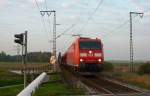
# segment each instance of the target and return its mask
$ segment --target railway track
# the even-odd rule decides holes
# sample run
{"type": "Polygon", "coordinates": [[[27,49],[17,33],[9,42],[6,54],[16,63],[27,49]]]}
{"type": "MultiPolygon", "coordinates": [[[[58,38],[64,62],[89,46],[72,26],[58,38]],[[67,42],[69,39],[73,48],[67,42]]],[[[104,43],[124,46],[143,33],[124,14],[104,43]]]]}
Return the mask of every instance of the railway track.
{"type": "MultiPolygon", "coordinates": [[[[80,78],[82,82],[98,91],[99,93],[97,94],[100,94],[108,96],[137,96],[137,94],[142,94],[142,91],[135,89],[129,87],[125,85],[120,84],[122,83],[115,82],[111,80],[104,77],[96,76],[89,77],[89,76],[87,77],[83,76],[80,78]]],[[[141,95],[144,96],[148,96],[146,95],[141,95]]]]}
{"type": "Polygon", "coordinates": [[[107,76],[102,75],[98,75],[92,76],[94,75],[89,76],[91,75],[85,76],[80,74],[76,74],[76,73],[72,71],[74,70],[69,70],[68,68],[64,68],[63,70],[68,70],[69,74],[72,74],[70,78],[70,75],[68,75],[67,80],[71,79],[71,81],[75,81],[79,80],[80,81],[87,86],[93,90],[95,91],[91,93],[89,93],[89,95],[93,95],[108,96],[150,96],[150,93],[148,92],[146,92],[146,93],[142,91],[135,88],[130,88],[132,87],[127,86],[127,84],[123,84],[117,81],[110,78],[105,77],[107,76]]]}

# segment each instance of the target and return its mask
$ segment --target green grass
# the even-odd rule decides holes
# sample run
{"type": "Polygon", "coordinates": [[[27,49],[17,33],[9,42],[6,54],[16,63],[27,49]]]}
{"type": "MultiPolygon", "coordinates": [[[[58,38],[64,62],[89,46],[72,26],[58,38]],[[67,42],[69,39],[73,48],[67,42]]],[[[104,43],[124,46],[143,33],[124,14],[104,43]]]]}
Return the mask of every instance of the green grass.
{"type": "MultiPolygon", "coordinates": [[[[23,83],[23,77],[20,75],[15,74],[8,71],[7,67],[13,66],[13,64],[14,64],[15,67],[17,64],[13,63],[12,64],[8,62],[9,63],[5,63],[5,64],[1,62],[0,65],[0,87],[4,86],[15,85],[16,83],[18,86],[11,87],[7,88],[0,88],[0,96],[15,96],[23,89],[23,85],[19,85],[18,85],[23,83]]],[[[82,90],[78,89],[73,89],[71,88],[67,85],[61,82],[54,82],[52,81],[57,81],[61,80],[60,76],[61,75],[57,74],[50,77],[53,78],[49,81],[51,82],[46,83],[39,87],[39,88],[36,92],[34,96],[58,96],[62,95],[66,96],[67,95],[71,95],[84,94],[84,92],[82,90]]]]}
{"type": "MultiPolygon", "coordinates": [[[[15,68],[20,68],[21,66],[21,69],[23,65],[22,62],[0,62],[0,69],[4,69],[7,70],[15,68]]],[[[50,64],[47,62],[29,62],[28,61],[27,66],[31,66],[38,67],[40,66],[50,64]]]]}
{"type": "Polygon", "coordinates": [[[72,86],[69,86],[66,84],[60,81],[61,79],[61,78],[60,74],[53,74],[55,75],[51,75],[50,80],[50,82],[44,84],[38,89],[34,95],[35,96],[59,96],[74,95],[81,95],[82,94],[83,96],[84,92],[83,89],[74,89],[70,87],[72,86]]]}
{"type": "Polygon", "coordinates": [[[55,82],[51,83],[50,82],[48,83],[47,83],[41,86],[36,92],[33,96],[59,96],[74,95],[83,95],[83,92],[77,89],[76,90],[74,89],[69,88],[67,85],[61,82],[57,82],[53,83],[55,82]]]}
{"type": "Polygon", "coordinates": [[[21,62],[0,62],[0,64],[21,64],[21,62]]]}
{"type": "Polygon", "coordinates": [[[0,70],[0,87],[5,86],[13,85],[18,84],[22,84],[23,82],[23,77],[20,75],[12,73],[6,70],[0,70]]]}
{"type": "Polygon", "coordinates": [[[51,77],[51,81],[57,81],[61,80],[61,77],[59,73],[55,73],[57,74],[51,75],[50,79],[51,77]]]}
{"type": "MultiPolygon", "coordinates": [[[[22,64],[22,62],[0,62],[0,64],[22,64]]],[[[28,64],[49,64],[49,62],[28,62],[28,64]]]]}
{"type": "Polygon", "coordinates": [[[21,85],[13,87],[5,88],[0,89],[0,96],[16,96],[20,91],[21,93],[22,88],[23,90],[23,85],[21,85]]]}
{"type": "Polygon", "coordinates": [[[0,87],[13,85],[23,84],[23,79],[22,81],[20,80],[0,80],[0,87]]]}

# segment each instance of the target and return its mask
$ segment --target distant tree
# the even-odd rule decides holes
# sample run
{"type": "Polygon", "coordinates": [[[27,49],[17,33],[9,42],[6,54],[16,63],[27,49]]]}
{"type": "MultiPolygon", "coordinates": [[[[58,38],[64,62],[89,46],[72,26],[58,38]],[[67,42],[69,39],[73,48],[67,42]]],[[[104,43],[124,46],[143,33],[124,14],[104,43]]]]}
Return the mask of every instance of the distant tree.
{"type": "Polygon", "coordinates": [[[6,56],[6,53],[3,51],[1,51],[0,54],[0,56],[4,56],[2,57],[6,56]]]}
{"type": "Polygon", "coordinates": [[[112,63],[108,62],[104,62],[104,66],[103,64],[104,71],[113,71],[114,67],[112,63]]]}
{"type": "Polygon", "coordinates": [[[51,57],[51,53],[49,52],[32,52],[28,53],[28,61],[31,62],[48,62],[49,60],[50,55],[51,57]]]}
{"type": "Polygon", "coordinates": [[[150,74],[150,63],[146,63],[142,65],[139,67],[138,73],[142,75],[143,74],[150,74]]]}
{"type": "MultiPolygon", "coordinates": [[[[49,57],[50,59],[51,53],[49,52],[31,52],[27,54],[27,58],[28,62],[49,62],[49,57]]],[[[3,51],[1,51],[0,54],[0,62],[21,62],[22,58],[21,55],[16,55],[10,56],[12,55],[8,55],[3,51]]]]}
{"type": "Polygon", "coordinates": [[[3,51],[1,51],[0,54],[0,61],[6,61],[7,57],[6,53],[3,51]]]}

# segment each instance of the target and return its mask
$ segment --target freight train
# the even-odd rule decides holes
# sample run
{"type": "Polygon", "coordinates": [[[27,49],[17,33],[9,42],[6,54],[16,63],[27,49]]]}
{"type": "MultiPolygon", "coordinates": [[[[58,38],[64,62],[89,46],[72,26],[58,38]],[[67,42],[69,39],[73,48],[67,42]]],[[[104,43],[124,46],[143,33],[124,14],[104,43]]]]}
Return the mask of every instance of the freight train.
{"type": "Polygon", "coordinates": [[[75,42],[73,42],[66,52],[63,54],[62,59],[63,65],[68,66],[74,70],[84,73],[85,72],[89,72],[93,73],[102,71],[103,67],[104,60],[103,45],[101,40],[96,38],[97,39],[85,38],[81,37],[77,39],[76,38],[75,42]]]}

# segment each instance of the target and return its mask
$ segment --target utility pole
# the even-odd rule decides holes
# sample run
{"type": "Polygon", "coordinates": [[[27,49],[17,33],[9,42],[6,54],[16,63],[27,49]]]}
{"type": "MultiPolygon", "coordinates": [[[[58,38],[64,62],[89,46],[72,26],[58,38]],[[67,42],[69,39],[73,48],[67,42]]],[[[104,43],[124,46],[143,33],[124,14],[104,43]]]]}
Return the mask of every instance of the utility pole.
{"type": "Polygon", "coordinates": [[[56,11],[54,10],[50,10],[52,11],[40,11],[41,15],[44,16],[46,12],[49,18],[50,14],[51,16],[51,13],[54,13],[54,17],[53,26],[53,54],[56,58],[56,11]]]}
{"type": "Polygon", "coordinates": [[[52,11],[40,11],[41,15],[44,16],[46,12],[49,18],[50,14],[51,15],[52,12],[54,15],[53,28],[53,54],[51,58],[53,61],[55,61],[54,64],[54,71],[57,71],[57,66],[58,68],[56,61],[57,63],[56,56],[56,11],[54,10],[50,10],[52,11]],[[54,59],[52,59],[52,58],[53,58],[54,59]]]}
{"type": "Polygon", "coordinates": [[[134,64],[133,59],[134,61],[134,53],[133,44],[133,40],[132,27],[132,15],[135,14],[133,15],[138,15],[142,18],[143,17],[143,13],[135,12],[131,12],[129,13],[130,17],[130,71],[133,72],[134,70],[133,62],[134,64]]]}

